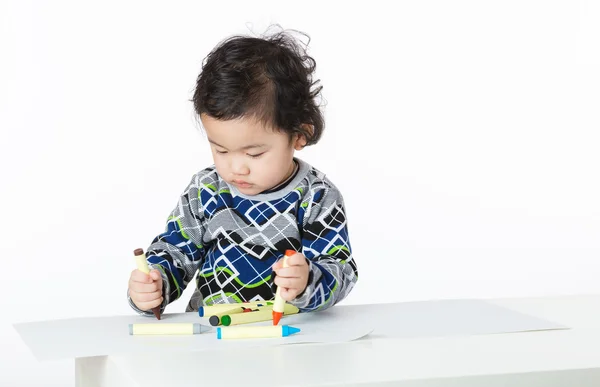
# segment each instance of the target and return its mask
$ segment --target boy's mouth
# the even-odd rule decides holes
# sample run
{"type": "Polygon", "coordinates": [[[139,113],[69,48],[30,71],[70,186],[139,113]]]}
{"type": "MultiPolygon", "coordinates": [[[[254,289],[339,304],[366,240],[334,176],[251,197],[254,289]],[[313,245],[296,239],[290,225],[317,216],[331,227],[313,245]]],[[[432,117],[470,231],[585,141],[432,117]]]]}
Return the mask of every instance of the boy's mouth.
{"type": "Polygon", "coordinates": [[[247,188],[253,185],[245,181],[241,180],[233,180],[233,183],[237,186],[243,188],[247,188]]]}

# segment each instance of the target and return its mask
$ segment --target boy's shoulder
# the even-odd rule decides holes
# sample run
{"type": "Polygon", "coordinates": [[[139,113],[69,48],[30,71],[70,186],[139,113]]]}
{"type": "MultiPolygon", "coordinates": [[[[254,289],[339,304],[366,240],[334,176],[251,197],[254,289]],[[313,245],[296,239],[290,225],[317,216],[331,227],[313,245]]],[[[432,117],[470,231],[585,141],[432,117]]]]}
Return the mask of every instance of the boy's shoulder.
{"type": "Polygon", "coordinates": [[[324,191],[330,195],[333,194],[341,196],[341,192],[328,175],[318,168],[303,161],[300,161],[306,164],[308,168],[308,172],[306,176],[307,183],[309,190],[313,192],[318,191],[324,191]]]}
{"type": "Polygon", "coordinates": [[[217,188],[222,180],[218,174],[215,165],[211,165],[195,173],[192,177],[192,184],[196,185],[200,188],[201,187],[208,187],[206,186],[217,188]]]}

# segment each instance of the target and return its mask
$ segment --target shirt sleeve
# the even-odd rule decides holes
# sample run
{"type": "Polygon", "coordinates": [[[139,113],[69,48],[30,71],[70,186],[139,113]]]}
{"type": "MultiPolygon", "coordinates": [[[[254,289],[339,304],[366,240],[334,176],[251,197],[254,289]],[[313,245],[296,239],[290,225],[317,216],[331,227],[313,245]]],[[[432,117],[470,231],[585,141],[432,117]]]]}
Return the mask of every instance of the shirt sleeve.
{"type": "Polygon", "coordinates": [[[309,280],[305,291],[291,302],[302,311],[324,310],[336,304],[345,298],[351,291],[358,279],[358,273],[357,266],[352,253],[343,198],[338,189],[330,183],[326,182],[311,189],[306,195],[301,205],[302,221],[302,252],[309,262],[309,280]]]}
{"type": "MultiPolygon", "coordinates": [[[[163,301],[161,308],[161,314],[167,305],[179,298],[193,277],[205,256],[206,248],[203,244],[203,238],[206,226],[201,197],[204,190],[211,190],[211,186],[202,183],[201,177],[197,173],[180,197],[176,206],[168,218],[164,232],[154,238],[147,250],[147,261],[151,269],[156,269],[160,271],[163,279],[163,301]]],[[[153,315],[151,311],[141,311],[127,294],[128,300],[131,307],[140,314],[149,316],[153,315]]]]}

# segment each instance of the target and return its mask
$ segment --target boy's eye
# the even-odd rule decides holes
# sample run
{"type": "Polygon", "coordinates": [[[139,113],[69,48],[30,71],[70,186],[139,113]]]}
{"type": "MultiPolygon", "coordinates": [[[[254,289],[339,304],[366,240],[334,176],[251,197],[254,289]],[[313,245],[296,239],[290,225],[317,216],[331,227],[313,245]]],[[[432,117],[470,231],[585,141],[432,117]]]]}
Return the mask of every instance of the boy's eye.
{"type": "Polygon", "coordinates": [[[265,152],[257,154],[246,154],[250,157],[253,158],[257,158],[264,154],[265,152]]]}
{"type": "Polygon", "coordinates": [[[218,150],[217,148],[216,152],[220,154],[224,154],[228,152],[226,151],[218,150]]]}

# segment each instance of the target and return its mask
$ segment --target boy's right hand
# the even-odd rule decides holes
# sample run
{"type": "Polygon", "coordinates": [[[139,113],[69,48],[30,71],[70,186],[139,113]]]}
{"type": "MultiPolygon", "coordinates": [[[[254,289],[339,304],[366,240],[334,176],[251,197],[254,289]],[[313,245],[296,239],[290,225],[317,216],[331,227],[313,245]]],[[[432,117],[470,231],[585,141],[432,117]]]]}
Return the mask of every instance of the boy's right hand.
{"type": "Polygon", "coordinates": [[[159,271],[155,269],[152,269],[149,274],[147,274],[137,269],[132,271],[129,281],[129,295],[134,304],[142,311],[149,311],[153,308],[162,304],[163,300],[162,293],[163,282],[162,277],[159,271]]]}

